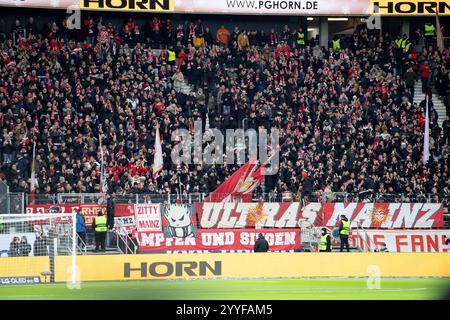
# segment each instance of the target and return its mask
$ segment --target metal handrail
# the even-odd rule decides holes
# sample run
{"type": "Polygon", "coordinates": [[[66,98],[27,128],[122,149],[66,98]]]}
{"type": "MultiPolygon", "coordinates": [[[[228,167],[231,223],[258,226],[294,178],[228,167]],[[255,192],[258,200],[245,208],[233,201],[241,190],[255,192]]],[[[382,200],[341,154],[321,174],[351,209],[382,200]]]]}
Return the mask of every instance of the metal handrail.
{"type": "MultiPolygon", "coordinates": [[[[76,248],[77,254],[81,252],[82,253],[86,254],[87,253],[87,249],[86,245],[80,236],[77,234],[76,244],[76,248]],[[84,249],[80,248],[78,241],[80,241],[80,239],[84,246],[84,249]]],[[[67,251],[70,254],[72,254],[72,247],[70,246],[68,246],[67,251]]],[[[72,236],[70,234],[69,239],[72,240],[72,236]]]]}
{"type": "Polygon", "coordinates": [[[128,241],[132,241],[132,239],[131,238],[123,227],[120,227],[114,230],[114,232],[117,237],[116,246],[118,250],[119,251],[123,254],[129,254],[130,251],[132,254],[136,254],[136,249],[135,247],[133,251],[128,244],[128,241]],[[125,245],[125,253],[122,249],[119,244],[119,238],[125,245]],[[122,233],[123,231],[123,235],[122,233]]]}
{"type": "Polygon", "coordinates": [[[301,249],[304,249],[306,246],[311,252],[314,250],[314,246],[318,247],[317,246],[320,240],[317,236],[316,233],[317,227],[306,218],[300,218],[298,224],[300,231],[301,249]],[[306,239],[307,241],[304,240],[306,239]]]}
{"type": "Polygon", "coordinates": [[[126,233],[125,237],[127,241],[126,244],[127,242],[127,247],[129,248],[131,253],[134,254],[136,254],[137,247],[136,246],[132,247],[135,249],[131,249],[128,245],[128,243],[130,243],[134,240],[127,234],[126,233]]]}
{"type": "Polygon", "coordinates": [[[117,232],[115,232],[116,236],[117,236],[116,247],[118,251],[122,254],[127,254],[124,252],[123,251],[119,244],[119,240],[120,238],[123,242],[123,239],[121,235],[117,232]]]}
{"type": "Polygon", "coordinates": [[[77,232],[77,241],[76,243],[77,251],[81,252],[85,254],[87,253],[87,245],[79,235],[77,232]],[[79,245],[79,240],[80,241],[82,245],[81,249],[79,245]]]}

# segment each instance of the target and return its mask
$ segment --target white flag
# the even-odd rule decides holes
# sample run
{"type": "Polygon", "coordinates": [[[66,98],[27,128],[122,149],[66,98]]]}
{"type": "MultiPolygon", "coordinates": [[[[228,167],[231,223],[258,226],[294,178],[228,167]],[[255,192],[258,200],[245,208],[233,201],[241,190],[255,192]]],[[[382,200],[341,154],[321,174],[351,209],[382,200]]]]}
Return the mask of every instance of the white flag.
{"type": "Polygon", "coordinates": [[[437,10],[436,11],[436,32],[437,46],[438,50],[439,50],[443,51],[445,48],[444,43],[444,39],[440,23],[440,19],[437,10]]]}
{"type": "Polygon", "coordinates": [[[206,117],[205,131],[209,130],[210,126],[209,117],[207,112],[206,117]]]}
{"type": "Polygon", "coordinates": [[[423,160],[425,164],[428,162],[430,156],[430,152],[429,147],[430,149],[429,142],[429,116],[428,105],[429,97],[427,93],[426,97],[426,101],[425,126],[424,139],[424,143],[423,160]]]}
{"type": "Polygon", "coordinates": [[[101,134],[99,138],[101,157],[101,165],[100,163],[101,170],[100,183],[101,193],[108,193],[108,186],[105,175],[104,156],[104,154],[102,142],[102,137],[101,134]]]}
{"type": "Polygon", "coordinates": [[[37,142],[34,142],[33,149],[33,156],[31,168],[31,174],[30,189],[30,193],[34,195],[37,185],[36,172],[35,165],[36,167],[35,161],[36,143],[37,142]]]}
{"type": "Polygon", "coordinates": [[[154,161],[152,169],[153,171],[153,178],[156,178],[158,172],[162,171],[163,167],[163,159],[161,142],[159,128],[159,124],[157,124],[156,129],[156,134],[154,152],[154,161]]]}

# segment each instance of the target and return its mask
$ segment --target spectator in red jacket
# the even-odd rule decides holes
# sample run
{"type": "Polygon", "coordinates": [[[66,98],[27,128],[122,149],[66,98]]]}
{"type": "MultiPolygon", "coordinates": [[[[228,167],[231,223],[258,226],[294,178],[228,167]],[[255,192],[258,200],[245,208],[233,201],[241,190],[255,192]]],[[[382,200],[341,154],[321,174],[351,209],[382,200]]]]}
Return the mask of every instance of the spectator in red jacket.
{"type": "Polygon", "coordinates": [[[157,45],[161,43],[162,24],[160,20],[156,17],[151,21],[150,26],[151,34],[150,32],[151,40],[151,44],[153,45],[157,45]]]}
{"type": "Polygon", "coordinates": [[[277,34],[273,28],[272,28],[269,34],[269,40],[270,46],[274,47],[277,46],[278,42],[278,38],[277,34]]]}
{"type": "Polygon", "coordinates": [[[427,90],[429,80],[430,76],[431,69],[428,63],[429,62],[425,60],[421,66],[420,66],[419,70],[422,83],[422,91],[424,94],[427,90]]]}
{"type": "Polygon", "coordinates": [[[277,49],[275,51],[275,55],[277,60],[279,59],[282,54],[286,59],[289,59],[291,55],[291,53],[289,45],[283,41],[282,40],[282,44],[278,45],[277,49]]]}

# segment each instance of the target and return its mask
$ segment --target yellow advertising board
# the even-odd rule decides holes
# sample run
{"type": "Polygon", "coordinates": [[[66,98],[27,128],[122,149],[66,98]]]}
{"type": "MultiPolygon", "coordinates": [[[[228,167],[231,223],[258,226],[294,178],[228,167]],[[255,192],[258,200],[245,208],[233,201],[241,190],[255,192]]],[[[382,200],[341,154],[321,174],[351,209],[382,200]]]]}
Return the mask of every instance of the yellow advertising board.
{"type": "MultiPolygon", "coordinates": [[[[16,276],[25,277],[40,276],[42,272],[50,272],[50,261],[49,257],[37,256],[39,257],[0,257],[0,277],[18,277],[16,276]]],[[[44,280],[42,277],[42,281],[44,280]]]]}
{"type": "Polygon", "coordinates": [[[396,0],[370,0],[371,13],[378,13],[382,15],[435,15],[437,11],[437,13],[441,15],[446,15],[450,14],[450,1],[446,0],[410,0],[406,1],[396,0]]]}
{"type": "MultiPolygon", "coordinates": [[[[265,277],[327,277],[348,276],[359,277],[370,276],[377,269],[380,277],[409,276],[429,276],[450,277],[450,254],[440,253],[258,253],[229,253],[219,254],[210,253],[206,254],[162,254],[77,256],[77,263],[80,281],[133,280],[164,279],[171,279],[265,277]]],[[[56,282],[63,282],[70,278],[67,273],[70,257],[57,257],[55,263],[56,282]]]]}
{"type": "Polygon", "coordinates": [[[154,12],[174,12],[174,0],[80,0],[79,5],[81,9],[101,10],[116,11],[131,11],[154,12]]]}
{"type": "MultiPolygon", "coordinates": [[[[77,257],[77,278],[82,281],[146,280],[151,279],[237,278],[276,277],[336,277],[340,276],[361,277],[370,276],[376,269],[380,277],[414,277],[423,276],[450,277],[450,254],[442,253],[258,253],[227,253],[219,254],[209,253],[207,254],[170,254],[126,255],[93,255],[77,257]]],[[[26,257],[8,258],[0,258],[0,277],[33,276],[40,276],[43,282],[42,272],[50,271],[49,257],[26,257]]],[[[71,257],[55,257],[55,282],[65,282],[71,279],[70,275],[71,257]]]]}
{"type": "Polygon", "coordinates": [[[5,0],[0,0],[0,6],[48,8],[56,8],[65,9],[76,6],[83,10],[128,11],[151,12],[171,12],[178,13],[243,15],[241,14],[258,15],[305,15],[309,16],[320,15],[347,16],[367,16],[375,12],[374,5],[380,8],[379,13],[383,15],[434,15],[436,11],[442,15],[450,15],[450,0],[339,0],[335,1],[325,0],[216,0],[212,1],[200,0],[182,0],[178,1],[172,0],[57,0],[53,1],[43,0],[23,0],[19,1],[5,0]]]}

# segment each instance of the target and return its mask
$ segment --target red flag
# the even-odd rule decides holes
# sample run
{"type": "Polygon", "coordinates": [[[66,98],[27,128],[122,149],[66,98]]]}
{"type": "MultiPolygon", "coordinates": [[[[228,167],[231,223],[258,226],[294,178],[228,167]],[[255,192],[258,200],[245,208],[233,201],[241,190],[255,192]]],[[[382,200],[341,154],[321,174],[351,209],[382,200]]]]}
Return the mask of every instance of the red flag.
{"type": "Polygon", "coordinates": [[[228,197],[235,194],[237,190],[240,186],[248,177],[253,171],[255,164],[249,161],[240,168],[217,188],[212,192],[208,198],[203,201],[208,202],[220,202],[224,200],[228,197]]]}
{"type": "Polygon", "coordinates": [[[253,177],[258,183],[252,190],[256,188],[262,181],[264,181],[265,176],[264,171],[265,167],[267,166],[268,162],[264,162],[253,175],[253,177]]]}
{"type": "Polygon", "coordinates": [[[259,168],[250,175],[245,180],[239,187],[237,191],[237,195],[242,197],[243,202],[251,202],[252,198],[252,194],[255,189],[263,182],[265,177],[264,170],[268,163],[267,160],[266,162],[262,164],[259,168]]]}
{"type": "Polygon", "coordinates": [[[278,153],[282,146],[278,146],[272,153],[272,155],[255,171],[256,168],[252,171],[250,175],[240,184],[238,189],[235,194],[241,196],[244,202],[251,202],[252,198],[252,192],[264,181],[265,177],[265,168],[271,161],[274,156],[278,153]]]}

